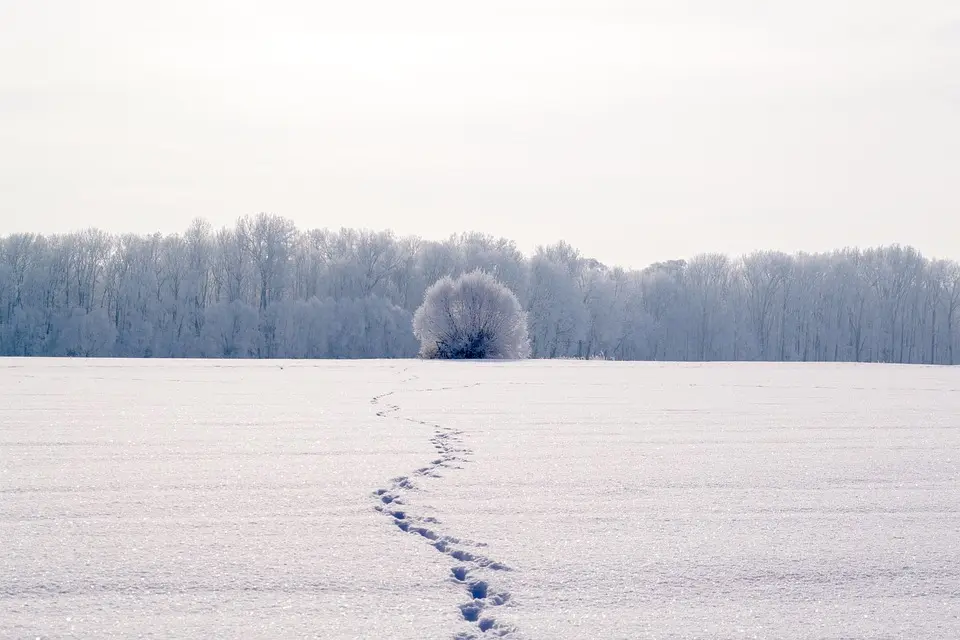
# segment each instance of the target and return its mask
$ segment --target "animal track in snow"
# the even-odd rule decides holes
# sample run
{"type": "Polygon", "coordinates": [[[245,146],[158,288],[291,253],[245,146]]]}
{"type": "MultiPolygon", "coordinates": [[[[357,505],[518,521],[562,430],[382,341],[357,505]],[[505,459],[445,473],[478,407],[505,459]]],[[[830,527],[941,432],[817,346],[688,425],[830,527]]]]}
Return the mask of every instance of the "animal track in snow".
{"type": "MultiPolygon", "coordinates": [[[[471,625],[473,631],[458,632],[453,636],[454,640],[478,640],[482,637],[517,637],[517,629],[500,623],[491,615],[493,610],[510,603],[510,592],[493,590],[488,579],[491,572],[512,570],[504,564],[462,547],[481,548],[484,544],[444,534],[438,527],[440,523],[435,517],[417,515],[403,499],[405,493],[418,491],[416,485],[409,476],[401,476],[391,480],[388,487],[378,489],[372,493],[377,502],[375,510],[387,517],[402,532],[421,537],[434,548],[458,563],[451,568],[452,582],[462,585],[469,600],[458,608],[464,623],[471,625]]],[[[400,415],[400,406],[386,400],[399,392],[391,391],[373,397],[371,401],[378,417],[403,421],[432,429],[434,434],[430,438],[436,457],[426,465],[415,470],[411,476],[423,478],[442,478],[440,471],[462,469],[460,465],[469,463],[473,451],[464,445],[464,432],[453,428],[400,415]]],[[[432,392],[466,388],[476,386],[472,385],[416,389],[409,392],[432,392]]],[[[406,383],[419,379],[414,373],[400,381],[406,383]]]]}

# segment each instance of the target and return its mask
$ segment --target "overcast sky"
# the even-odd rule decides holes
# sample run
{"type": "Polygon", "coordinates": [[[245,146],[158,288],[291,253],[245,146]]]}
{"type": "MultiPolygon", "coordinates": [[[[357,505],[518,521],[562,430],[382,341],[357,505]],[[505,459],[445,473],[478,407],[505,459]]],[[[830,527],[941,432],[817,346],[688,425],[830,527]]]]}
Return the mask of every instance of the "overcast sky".
{"type": "Polygon", "coordinates": [[[685,0],[488,0],[468,4],[451,0],[269,1],[168,0],[158,4],[125,0],[0,0],[0,235],[15,231],[58,232],[95,225],[112,231],[181,231],[198,215],[225,226],[241,215],[264,211],[292,218],[301,228],[356,226],[438,238],[467,229],[512,237],[524,251],[562,238],[605,262],[636,266],[706,251],[741,253],[755,249],[822,250],[851,245],[912,244],[928,254],[960,259],[960,3],[955,0],[685,0]]]}

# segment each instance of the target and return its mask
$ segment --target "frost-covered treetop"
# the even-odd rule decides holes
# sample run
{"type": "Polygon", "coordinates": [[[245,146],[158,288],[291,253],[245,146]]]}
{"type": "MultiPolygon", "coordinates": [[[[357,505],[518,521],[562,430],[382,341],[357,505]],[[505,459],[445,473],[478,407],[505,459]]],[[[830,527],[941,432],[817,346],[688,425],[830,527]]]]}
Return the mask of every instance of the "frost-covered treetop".
{"type": "Polygon", "coordinates": [[[427,290],[423,304],[416,310],[413,320],[414,334],[421,343],[420,356],[426,358],[459,359],[503,358],[509,359],[526,358],[530,352],[526,315],[515,294],[488,273],[477,270],[454,279],[448,276],[441,278],[427,290]]]}

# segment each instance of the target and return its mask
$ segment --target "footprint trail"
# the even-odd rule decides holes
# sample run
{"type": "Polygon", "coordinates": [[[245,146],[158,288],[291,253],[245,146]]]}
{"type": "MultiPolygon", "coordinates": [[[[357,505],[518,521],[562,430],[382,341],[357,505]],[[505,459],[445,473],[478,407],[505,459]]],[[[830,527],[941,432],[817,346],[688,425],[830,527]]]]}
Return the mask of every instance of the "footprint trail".
{"type": "MultiPolygon", "coordinates": [[[[482,638],[519,638],[517,629],[497,621],[495,614],[497,609],[511,603],[511,593],[493,588],[493,582],[497,573],[512,570],[508,566],[479,552],[486,544],[447,534],[437,518],[420,514],[405,501],[408,496],[418,491],[417,482],[429,478],[442,478],[445,472],[459,469],[470,463],[473,451],[466,446],[463,432],[454,428],[400,415],[400,407],[392,401],[398,391],[389,391],[370,399],[378,417],[412,423],[432,429],[431,441],[436,453],[432,460],[409,475],[393,478],[387,486],[374,491],[375,509],[401,531],[418,537],[451,560],[450,581],[463,590],[466,600],[459,608],[459,613],[468,630],[454,633],[453,640],[478,640],[482,638]]],[[[460,386],[415,389],[408,391],[423,393],[468,388],[478,384],[460,386]]],[[[414,373],[400,382],[408,383],[418,379],[414,373]]]]}

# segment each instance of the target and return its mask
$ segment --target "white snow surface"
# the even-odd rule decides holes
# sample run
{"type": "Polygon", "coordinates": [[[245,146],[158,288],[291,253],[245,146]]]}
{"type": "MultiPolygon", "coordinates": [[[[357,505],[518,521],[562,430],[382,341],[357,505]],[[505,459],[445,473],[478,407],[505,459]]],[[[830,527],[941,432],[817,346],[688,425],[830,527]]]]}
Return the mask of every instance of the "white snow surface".
{"type": "Polygon", "coordinates": [[[959,638],[960,619],[960,369],[850,364],[679,364],[540,361],[506,362],[334,361],[314,362],[160,361],[0,359],[0,637],[459,638],[587,639],[598,638],[959,638]]]}

